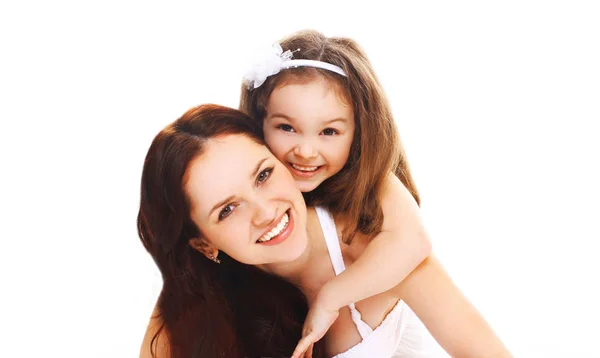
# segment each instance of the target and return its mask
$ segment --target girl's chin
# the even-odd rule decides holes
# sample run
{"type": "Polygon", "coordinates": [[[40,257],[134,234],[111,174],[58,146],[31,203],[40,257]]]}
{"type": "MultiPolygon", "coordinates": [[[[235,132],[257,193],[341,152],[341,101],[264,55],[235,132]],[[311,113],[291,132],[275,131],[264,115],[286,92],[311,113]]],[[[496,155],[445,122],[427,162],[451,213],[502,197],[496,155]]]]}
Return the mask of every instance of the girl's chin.
{"type": "Polygon", "coordinates": [[[297,182],[298,187],[302,193],[307,193],[311,192],[317,188],[321,183],[301,183],[297,182]]]}

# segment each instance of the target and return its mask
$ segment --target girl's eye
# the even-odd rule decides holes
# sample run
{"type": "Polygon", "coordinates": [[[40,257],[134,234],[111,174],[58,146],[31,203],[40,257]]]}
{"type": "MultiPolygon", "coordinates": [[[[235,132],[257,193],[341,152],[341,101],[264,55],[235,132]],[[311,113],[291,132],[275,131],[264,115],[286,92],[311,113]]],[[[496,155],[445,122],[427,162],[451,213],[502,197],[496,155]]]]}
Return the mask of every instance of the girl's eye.
{"type": "Polygon", "coordinates": [[[278,125],[277,128],[283,131],[288,132],[294,132],[294,131],[293,127],[287,124],[280,124],[282,125],[278,125]]]}
{"type": "Polygon", "coordinates": [[[234,205],[232,204],[230,204],[223,208],[219,214],[218,219],[220,221],[224,219],[230,215],[232,213],[234,205]]]}
{"type": "Polygon", "coordinates": [[[327,128],[322,131],[322,134],[328,136],[332,136],[338,134],[338,131],[332,128],[327,128]]]}
{"type": "Polygon", "coordinates": [[[273,167],[271,167],[265,169],[258,174],[257,177],[256,181],[258,185],[262,184],[264,182],[268,179],[271,174],[273,170],[273,167]]]}

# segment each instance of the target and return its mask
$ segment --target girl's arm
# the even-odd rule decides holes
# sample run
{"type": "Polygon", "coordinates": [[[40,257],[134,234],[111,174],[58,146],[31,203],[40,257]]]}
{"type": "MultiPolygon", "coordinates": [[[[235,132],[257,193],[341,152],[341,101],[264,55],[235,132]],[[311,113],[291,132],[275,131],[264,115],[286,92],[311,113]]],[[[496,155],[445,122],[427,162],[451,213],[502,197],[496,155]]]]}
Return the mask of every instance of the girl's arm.
{"type": "Polygon", "coordinates": [[[431,256],[422,263],[394,290],[409,306],[415,313],[442,347],[453,357],[511,357],[510,353],[479,312],[463,295],[450,278],[439,262],[435,257],[431,256]]]}
{"type": "Polygon", "coordinates": [[[340,274],[323,285],[310,307],[303,329],[302,338],[294,351],[293,358],[301,357],[306,353],[310,354],[313,343],[321,339],[338,316],[340,308],[350,304],[389,290],[395,287],[413,271],[431,252],[431,244],[419,217],[418,206],[410,193],[396,176],[390,173],[387,178],[380,197],[384,219],[381,232],[369,242],[353,264],[340,274]]]}
{"type": "Polygon", "coordinates": [[[408,276],[423,260],[431,254],[431,243],[420,219],[418,206],[411,194],[397,177],[390,173],[387,178],[381,196],[381,203],[384,219],[381,232],[372,239],[354,263],[342,273],[326,283],[321,289],[317,297],[317,302],[330,309],[338,309],[344,306],[392,289],[408,276]]]}

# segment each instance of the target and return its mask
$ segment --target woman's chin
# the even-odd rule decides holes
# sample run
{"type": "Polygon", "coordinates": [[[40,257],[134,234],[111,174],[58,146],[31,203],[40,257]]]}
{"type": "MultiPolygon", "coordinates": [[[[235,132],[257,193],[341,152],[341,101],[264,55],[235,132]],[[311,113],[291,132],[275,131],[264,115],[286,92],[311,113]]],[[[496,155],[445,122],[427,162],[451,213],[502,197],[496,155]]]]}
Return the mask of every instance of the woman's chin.
{"type": "Polygon", "coordinates": [[[289,263],[295,261],[301,257],[306,250],[308,242],[308,239],[306,235],[302,235],[298,237],[291,238],[283,245],[269,253],[270,259],[269,258],[265,264],[282,264],[289,263]]]}

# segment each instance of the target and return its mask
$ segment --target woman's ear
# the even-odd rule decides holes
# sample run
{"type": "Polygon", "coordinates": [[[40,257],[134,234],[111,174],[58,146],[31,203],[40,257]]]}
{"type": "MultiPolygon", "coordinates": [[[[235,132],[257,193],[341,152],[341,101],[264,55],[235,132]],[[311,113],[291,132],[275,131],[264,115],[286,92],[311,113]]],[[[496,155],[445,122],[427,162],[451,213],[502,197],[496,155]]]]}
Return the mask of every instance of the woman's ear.
{"type": "Polygon", "coordinates": [[[194,249],[198,251],[212,261],[218,263],[220,262],[217,258],[219,250],[215,247],[207,240],[203,238],[193,238],[188,241],[189,245],[194,249]]]}

